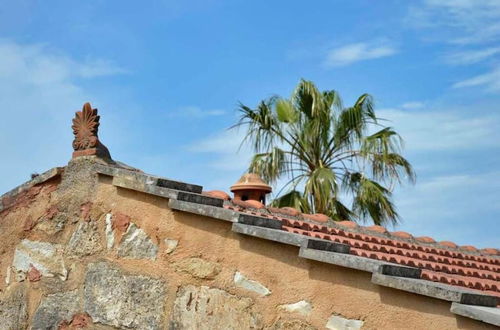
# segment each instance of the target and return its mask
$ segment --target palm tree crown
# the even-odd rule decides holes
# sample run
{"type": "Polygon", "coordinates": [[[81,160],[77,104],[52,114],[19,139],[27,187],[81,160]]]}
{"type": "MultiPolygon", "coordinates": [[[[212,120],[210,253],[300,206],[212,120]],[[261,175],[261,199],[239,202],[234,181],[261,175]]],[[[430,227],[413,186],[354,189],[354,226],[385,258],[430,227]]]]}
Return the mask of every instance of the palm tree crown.
{"type": "Polygon", "coordinates": [[[339,94],[333,90],[320,92],[311,81],[301,80],[288,100],[277,96],[261,101],[254,110],[240,103],[241,116],[239,122],[234,126],[246,126],[247,130],[243,143],[247,142],[251,144],[255,153],[249,167],[249,171],[260,175],[271,184],[284,177],[289,180],[282,188],[276,199],[272,203],[275,207],[291,206],[309,213],[323,213],[335,220],[360,220],[372,219],[375,224],[396,223],[399,217],[391,200],[392,190],[396,184],[401,184],[403,180],[415,182],[415,174],[410,163],[400,155],[403,142],[400,136],[390,127],[383,127],[375,114],[372,97],[367,94],[361,95],[351,107],[343,107],[339,94]],[[352,201],[349,208],[341,199],[352,201]]]}

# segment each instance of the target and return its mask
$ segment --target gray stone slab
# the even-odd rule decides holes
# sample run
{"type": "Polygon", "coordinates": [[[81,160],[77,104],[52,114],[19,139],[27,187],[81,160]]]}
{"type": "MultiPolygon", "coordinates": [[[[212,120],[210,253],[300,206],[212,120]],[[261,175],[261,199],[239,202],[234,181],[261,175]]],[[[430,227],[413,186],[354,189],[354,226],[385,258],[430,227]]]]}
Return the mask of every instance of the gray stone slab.
{"type": "Polygon", "coordinates": [[[367,258],[360,257],[348,254],[310,249],[302,247],[299,252],[299,256],[307,259],[319,261],[336,265],[349,268],[370,272],[376,272],[381,265],[387,263],[367,258]]]}
{"type": "Polygon", "coordinates": [[[240,223],[242,223],[248,225],[263,227],[275,229],[281,229],[282,227],[282,222],[279,220],[272,219],[245,214],[240,214],[238,221],[240,223]]]}
{"type": "Polygon", "coordinates": [[[175,181],[171,180],[162,178],[158,178],[157,181],[156,185],[161,187],[178,190],[183,191],[191,192],[192,193],[201,194],[203,187],[199,185],[184,183],[185,182],[175,181]]]}
{"type": "Polygon", "coordinates": [[[237,222],[240,213],[227,209],[208,205],[193,203],[171,199],[168,204],[171,209],[181,211],[197,214],[218,219],[233,222],[237,222]]]}
{"type": "Polygon", "coordinates": [[[320,250],[325,251],[341,253],[348,254],[350,251],[350,246],[346,244],[343,244],[330,241],[326,240],[314,239],[308,239],[307,242],[304,247],[310,249],[320,250]]]}
{"type": "Polygon", "coordinates": [[[500,308],[494,307],[489,307],[469,305],[462,304],[453,302],[451,306],[450,311],[455,314],[474,319],[500,327],[500,308]]]}
{"type": "Polygon", "coordinates": [[[178,200],[193,203],[208,205],[218,207],[223,207],[223,203],[224,201],[222,199],[218,198],[211,197],[198,194],[195,194],[182,191],[179,191],[177,197],[178,200]]]}
{"type": "Polygon", "coordinates": [[[45,172],[7,192],[0,196],[0,212],[12,205],[3,205],[4,198],[6,199],[17,196],[20,193],[36,185],[44,182],[59,175],[64,171],[64,167],[55,167],[45,172]]]}
{"type": "Polygon", "coordinates": [[[146,193],[170,199],[176,199],[178,195],[178,191],[170,189],[159,187],[153,184],[149,184],[144,182],[133,180],[126,178],[117,176],[113,178],[112,184],[115,186],[128,189],[146,193]]]}
{"type": "Polygon", "coordinates": [[[418,268],[410,267],[395,265],[391,265],[385,264],[387,265],[381,265],[379,271],[381,273],[384,275],[388,275],[402,277],[413,278],[420,279],[422,270],[418,268]]]}
{"type": "Polygon", "coordinates": [[[110,176],[124,178],[130,180],[137,181],[144,184],[151,184],[160,187],[175,190],[185,191],[195,193],[202,193],[202,186],[187,183],[170,179],[147,174],[143,172],[126,169],[114,166],[99,164],[95,164],[95,168],[98,173],[110,176]]]}
{"type": "Polygon", "coordinates": [[[232,228],[233,231],[242,234],[261,238],[282,243],[296,246],[300,247],[302,243],[308,240],[306,236],[298,234],[291,233],[281,230],[269,228],[255,226],[238,223],[233,223],[232,228]]]}
{"type": "Polygon", "coordinates": [[[425,280],[392,276],[374,272],[372,276],[372,282],[376,284],[401,290],[444,300],[474,305],[494,307],[497,305],[497,297],[481,294],[474,291],[440,283],[425,280]]]}

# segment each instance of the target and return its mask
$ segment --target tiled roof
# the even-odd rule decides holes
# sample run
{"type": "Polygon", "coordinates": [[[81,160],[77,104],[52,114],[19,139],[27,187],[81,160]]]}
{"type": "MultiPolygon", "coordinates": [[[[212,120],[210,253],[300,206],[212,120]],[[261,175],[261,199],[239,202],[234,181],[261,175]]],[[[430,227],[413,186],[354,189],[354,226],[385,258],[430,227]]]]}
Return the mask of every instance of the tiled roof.
{"type": "Polygon", "coordinates": [[[360,226],[354,222],[348,221],[334,222],[325,215],[321,214],[302,214],[297,210],[289,207],[281,208],[266,207],[257,201],[232,201],[226,193],[219,191],[203,192],[204,195],[225,199],[224,208],[251,215],[281,221],[281,230],[288,232],[348,245],[350,249],[349,253],[353,255],[421,269],[421,279],[479,291],[485,294],[500,297],[500,250],[495,248],[479,249],[472,246],[461,246],[449,241],[437,242],[430,237],[415,237],[408,233],[399,231],[391,232],[381,226],[360,226]]]}
{"type": "Polygon", "coordinates": [[[173,210],[200,215],[232,223],[232,231],[241,234],[299,247],[299,257],[372,273],[371,283],[451,302],[452,313],[500,326],[500,252],[497,248],[480,249],[470,246],[459,246],[449,241],[437,242],[429,237],[414,237],[409,233],[397,231],[391,232],[380,226],[362,226],[350,221],[335,222],[323,214],[303,214],[294,208],[278,208],[266,207],[258,201],[244,201],[231,199],[227,193],[220,191],[202,192],[201,186],[179,182],[134,171],[118,166],[96,165],[96,170],[99,174],[113,177],[112,184],[118,188],[134,190],[168,199],[168,206],[173,210]]]}

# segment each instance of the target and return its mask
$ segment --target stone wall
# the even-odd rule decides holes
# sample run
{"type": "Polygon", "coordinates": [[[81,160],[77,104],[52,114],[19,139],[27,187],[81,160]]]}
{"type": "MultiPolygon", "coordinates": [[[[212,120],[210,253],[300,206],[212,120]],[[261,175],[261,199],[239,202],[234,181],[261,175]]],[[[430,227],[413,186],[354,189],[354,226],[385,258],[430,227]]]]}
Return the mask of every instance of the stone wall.
{"type": "Polygon", "coordinates": [[[62,175],[62,181],[53,181],[37,184],[37,192],[16,206],[0,212],[0,329],[72,329],[76,328],[105,329],[346,329],[471,329],[488,328],[487,324],[456,316],[449,312],[449,303],[383,287],[372,284],[368,273],[299,258],[295,247],[241,235],[232,231],[229,223],[202,216],[170,210],[167,199],[113,186],[109,177],[97,174],[92,170],[93,162],[83,158],[70,163],[62,175]]]}

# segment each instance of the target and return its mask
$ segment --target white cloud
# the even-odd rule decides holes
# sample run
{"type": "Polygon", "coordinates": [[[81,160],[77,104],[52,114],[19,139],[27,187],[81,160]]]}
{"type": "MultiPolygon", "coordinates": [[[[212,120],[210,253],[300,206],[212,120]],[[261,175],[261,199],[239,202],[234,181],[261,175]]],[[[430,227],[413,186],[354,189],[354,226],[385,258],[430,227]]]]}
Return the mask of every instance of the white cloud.
{"type": "Polygon", "coordinates": [[[230,129],[195,142],[189,145],[187,149],[192,152],[203,153],[209,153],[215,155],[209,164],[212,168],[223,171],[235,171],[242,172],[247,168],[253,153],[251,149],[247,144],[241,145],[241,143],[245,135],[245,130],[230,129]]]}
{"type": "Polygon", "coordinates": [[[90,100],[89,93],[77,84],[77,80],[118,73],[123,71],[114,65],[106,66],[106,60],[91,60],[78,61],[45,45],[22,44],[0,39],[0,106],[2,118],[0,122],[0,147],[4,155],[9,155],[9,160],[0,163],[0,172],[8,174],[0,181],[0,191],[6,191],[29,179],[29,174],[35,171],[40,172],[54,166],[62,165],[70,159],[72,135],[70,127],[71,119],[75,112],[86,101],[90,100]]]}
{"type": "Polygon", "coordinates": [[[84,78],[90,78],[120,74],[126,74],[130,72],[122,68],[110,61],[102,59],[88,59],[81,63],[77,63],[73,62],[74,67],[78,68],[77,74],[84,78]]]}
{"type": "Polygon", "coordinates": [[[455,112],[447,111],[421,111],[417,112],[394,109],[382,109],[376,112],[382,118],[389,120],[385,125],[393,126],[401,135],[404,138],[407,150],[418,151],[459,150],[475,149],[485,147],[500,146],[500,133],[497,128],[500,127],[500,118],[498,115],[484,116],[465,116],[455,112]]]}
{"type": "Polygon", "coordinates": [[[398,230],[404,230],[417,235],[431,236],[437,240],[453,240],[460,245],[471,244],[481,247],[498,247],[499,228],[494,224],[495,220],[491,219],[489,224],[486,220],[500,211],[500,206],[496,201],[496,193],[500,187],[500,172],[494,171],[478,174],[459,174],[436,176],[420,181],[413,187],[407,187],[397,193],[396,204],[404,220],[398,230]],[[486,227],[490,227],[490,241],[485,239],[484,231],[486,227]],[[478,227],[479,219],[483,225],[478,227]],[[483,215],[487,219],[480,219],[483,215]]]}
{"type": "Polygon", "coordinates": [[[167,112],[167,115],[170,117],[197,118],[202,118],[209,117],[222,116],[226,114],[226,112],[222,110],[215,109],[211,110],[204,110],[197,106],[185,106],[172,111],[167,112]]]}
{"type": "Polygon", "coordinates": [[[342,66],[348,65],[357,62],[367,60],[380,58],[393,55],[398,52],[393,46],[385,44],[379,45],[368,43],[364,43],[354,43],[343,46],[329,51],[325,60],[325,64],[327,67],[342,66]]]}
{"type": "Polygon", "coordinates": [[[450,64],[457,65],[465,65],[477,63],[487,59],[493,57],[498,54],[500,54],[500,47],[493,47],[484,49],[465,51],[452,53],[445,56],[445,61],[450,64]]]}
{"type": "Polygon", "coordinates": [[[458,82],[453,85],[453,88],[474,87],[480,86],[484,86],[488,92],[500,92],[500,66],[491,71],[480,75],[475,76],[471,78],[458,82]]]}
{"type": "Polygon", "coordinates": [[[423,107],[424,107],[425,104],[422,102],[414,101],[410,101],[412,102],[406,102],[401,105],[402,108],[405,109],[419,109],[423,107]]]}
{"type": "Polygon", "coordinates": [[[448,42],[456,44],[475,44],[488,42],[500,39],[500,1],[494,0],[424,0],[420,6],[411,6],[409,18],[412,23],[418,27],[423,28],[432,28],[440,34],[444,31],[435,30],[438,28],[447,28],[454,31],[452,36],[447,37],[448,42]]]}

